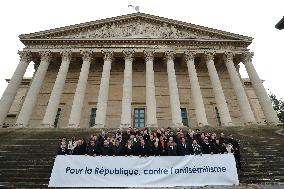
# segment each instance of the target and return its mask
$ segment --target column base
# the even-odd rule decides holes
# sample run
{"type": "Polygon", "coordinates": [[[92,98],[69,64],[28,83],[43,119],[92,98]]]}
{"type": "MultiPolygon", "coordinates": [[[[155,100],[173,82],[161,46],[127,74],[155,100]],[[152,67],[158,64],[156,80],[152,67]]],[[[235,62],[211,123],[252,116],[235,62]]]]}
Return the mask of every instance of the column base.
{"type": "Polygon", "coordinates": [[[229,122],[225,124],[221,124],[221,127],[231,127],[236,126],[231,122],[229,122]]]}
{"type": "Polygon", "coordinates": [[[155,128],[158,127],[158,124],[156,123],[152,124],[146,124],[146,127],[151,127],[155,128]]]}
{"type": "Polygon", "coordinates": [[[184,123],[173,123],[172,122],[171,127],[180,127],[184,128],[187,127],[182,124],[184,123]]]}
{"type": "Polygon", "coordinates": [[[16,123],[14,126],[14,128],[25,128],[29,125],[26,125],[22,123],[16,123]]]}
{"type": "Polygon", "coordinates": [[[265,124],[275,126],[279,126],[283,125],[283,123],[279,122],[268,122],[265,124]]]}
{"type": "Polygon", "coordinates": [[[121,123],[120,126],[120,128],[127,128],[132,127],[130,123],[121,123]]]}
{"type": "Polygon", "coordinates": [[[106,125],[104,124],[96,124],[92,127],[90,128],[105,128],[106,125]]]}
{"type": "Polygon", "coordinates": [[[261,125],[261,123],[259,122],[246,122],[245,121],[244,126],[248,126],[261,125]]]}
{"type": "Polygon", "coordinates": [[[80,128],[79,125],[80,124],[68,124],[68,127],[66,128],[80,128]]]}
{"type": "Polygon", "coordinates": [[[39,125],[42,127],[40,128],[55,128],[53,127],[55,126],[50,123],[43,123],[39,125]]]}
{"type": "Polygon", "coordinates": [[[207,123],[199,123],[198,122],[197,127],[209,127],[209,124],[207,123]]]}

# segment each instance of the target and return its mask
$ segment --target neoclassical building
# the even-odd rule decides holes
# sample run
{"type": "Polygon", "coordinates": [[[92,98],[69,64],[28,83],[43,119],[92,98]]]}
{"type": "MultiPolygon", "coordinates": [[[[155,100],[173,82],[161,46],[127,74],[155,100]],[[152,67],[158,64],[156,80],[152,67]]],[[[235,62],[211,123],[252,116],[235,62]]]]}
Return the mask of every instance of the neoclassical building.
{"type": "Polygon", "coordinates": [[[263,124],[275,124],[279,122],[266,91],[252,63],[253,54],[248,48],[252,41],[251,37],[244,36],[223,31],[174,20],[142,13],[136,13],[127,15],[63,27],[19,36],[21,41],[26,46],[23,50],[19,51],[20,61],[0,101],[0,123],[16,127],[77,127],[84,128],[93,127],[97,128],[106,127],[145,127],[216,126],[233,126],[263,124]],[[31,79],[23,78],[25,72],[30,62],[34,62],[35,72],[31,79]],[[239,66],[243,62],[250,79],[245,80],[240,77],[239,66]]]}

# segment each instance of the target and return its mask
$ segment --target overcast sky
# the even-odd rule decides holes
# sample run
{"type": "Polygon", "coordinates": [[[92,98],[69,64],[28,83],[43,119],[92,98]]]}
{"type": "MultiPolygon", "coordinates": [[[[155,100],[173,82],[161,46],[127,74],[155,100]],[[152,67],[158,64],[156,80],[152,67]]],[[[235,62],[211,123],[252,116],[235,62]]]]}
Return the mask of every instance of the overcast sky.
{"type": "MultiPolygon", "coordinates": [[[[1,26],[0,35],[0,67],[0,97],[7,86],[5,78],[11,78],[16,67],[19,62],[18,50],[22,50],[24,47],[18,38],[19,35],[29,33],[75,24],[128,14],[134,12],[132,9],[128,8],[128,4],[139,4],[141,12],[164,17],[222,30],[238,34],[249,36],[255,38],[249,48],[256,54],[253,59],[253,63],[259,75],[265,81],[264,86],[279,97],[284,98],[284,51],[283,47],[284,43],[284,30],[279,30],[275,29],[275,25],[284,15],[284,0],[239,0],[235,1],[231,0],[128,0],[5,0],[0,1],[0,21],[1,26]]],[[[33,72],[33,67],[31,64],[24,76],[31,76],[33,72]]],[[[246,77],[243,66],[241,69],[242,76],[246,77]]]]}

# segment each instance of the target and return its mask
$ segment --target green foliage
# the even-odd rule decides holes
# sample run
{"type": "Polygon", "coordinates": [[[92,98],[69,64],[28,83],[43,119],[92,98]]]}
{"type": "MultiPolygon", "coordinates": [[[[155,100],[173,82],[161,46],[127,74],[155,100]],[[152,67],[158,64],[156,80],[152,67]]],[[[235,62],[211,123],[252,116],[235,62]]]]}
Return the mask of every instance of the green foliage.
{"type": "Polygon", "coordinates": [[[274,110],[276,111],[279,119],[283,124],[284,122],[284,102],[282,98],[278,99],[275,94],[270,93],[269,96],[272,102],[274,110]]]}

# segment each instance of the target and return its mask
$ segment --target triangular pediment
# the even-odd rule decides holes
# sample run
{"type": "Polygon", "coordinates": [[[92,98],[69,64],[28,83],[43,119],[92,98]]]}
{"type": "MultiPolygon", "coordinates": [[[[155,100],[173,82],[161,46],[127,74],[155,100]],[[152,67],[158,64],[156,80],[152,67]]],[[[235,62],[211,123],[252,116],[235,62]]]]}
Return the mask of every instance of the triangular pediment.
{"type": "Polygon", "coordinates": [[[183,39],[226,40],[240,40],[251,41],[252,38],[240,35],[200,26],[188,23],[178,21],[141,13],[131,14],[107,19],[89,22],[75,25],[28,34],[20,35],[21,40],[30,39],[101,39],[183,39]]]}
{"type": "Polygon", "coordinates": [[[89,38],[106,39],[110,38],[115,39],[131,38],[135,39],[140,38],[149,38],[149,39],[153,38],[168,39],[173,38],[171,39],[182,38],[209,38],[209,36],[199,34],[191,31],[187,31],[186,29],[178,29],[177,27],[169,25],[163,22],[163,25],[140,20],[131,20],[125,23],[115,22],[111,24],[107,24],[97,28],[79,31],[69,35],[62,35],[55,38],[68,38],[66,39],[74,38],[91,39],[89,38]]]}

